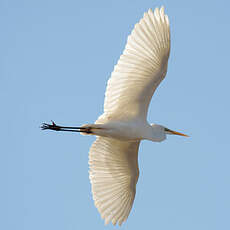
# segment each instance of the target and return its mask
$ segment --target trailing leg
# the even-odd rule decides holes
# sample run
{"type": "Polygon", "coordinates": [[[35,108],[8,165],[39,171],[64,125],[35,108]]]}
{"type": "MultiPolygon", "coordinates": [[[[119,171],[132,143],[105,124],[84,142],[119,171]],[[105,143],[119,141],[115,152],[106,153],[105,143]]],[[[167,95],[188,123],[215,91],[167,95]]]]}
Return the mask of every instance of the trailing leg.
{"type": "Polygon", "coordinates": [[[91,131],[91,127],[69,127],[56,125],[54,121],[50,121],[53,123],[51,124],[44,123],[41,125],[41,129],[43,130],[47,130],[62,131],[75,132],[79,132],[87,134],[91,134],[92,133],[91,131]]]}

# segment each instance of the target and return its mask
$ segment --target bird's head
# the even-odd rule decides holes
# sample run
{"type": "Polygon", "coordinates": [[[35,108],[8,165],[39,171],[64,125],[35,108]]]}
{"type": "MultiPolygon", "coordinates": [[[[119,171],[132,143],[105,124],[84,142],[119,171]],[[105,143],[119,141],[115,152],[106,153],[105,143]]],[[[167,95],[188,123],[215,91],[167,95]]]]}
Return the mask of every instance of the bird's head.
{"type": "Polygon", "coordinates": [[[152,136],[151,134],[152,138],[150,138],[154,141],[159,141],[159,142],[164,140],[166,139],[166,135],[178,135],[186,137],[190,137],[188,135],[172,130],[165,127],[161,125],[155,124],[151,124],[152,128],[152,136]]]}

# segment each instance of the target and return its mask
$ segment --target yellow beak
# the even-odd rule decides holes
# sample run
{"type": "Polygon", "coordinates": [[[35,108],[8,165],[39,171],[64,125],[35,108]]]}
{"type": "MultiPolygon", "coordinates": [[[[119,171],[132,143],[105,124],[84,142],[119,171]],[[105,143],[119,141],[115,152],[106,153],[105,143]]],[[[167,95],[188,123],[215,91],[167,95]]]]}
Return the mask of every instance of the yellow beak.
{"type": "Polygon", "coordinates": [[[171,130],[166,128],[165,131],[169,133],[168,134],[178,135],[186,137],[190,137],[188,135],[175,131],[171,130]]]}

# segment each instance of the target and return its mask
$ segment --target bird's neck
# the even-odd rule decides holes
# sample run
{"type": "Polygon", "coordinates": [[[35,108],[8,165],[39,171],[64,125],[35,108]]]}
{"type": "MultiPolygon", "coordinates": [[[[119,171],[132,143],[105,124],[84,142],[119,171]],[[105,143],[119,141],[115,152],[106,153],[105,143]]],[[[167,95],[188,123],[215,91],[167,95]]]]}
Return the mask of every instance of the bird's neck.
{"type": "Polygon", "coordinates": [[[150,140],[154,142],[160,142],[166,139],[166,134],[165,134],[163,126],[155,124],[151,124],[150,132],[149,137],[151,137],[147,140],[150,140]]]}

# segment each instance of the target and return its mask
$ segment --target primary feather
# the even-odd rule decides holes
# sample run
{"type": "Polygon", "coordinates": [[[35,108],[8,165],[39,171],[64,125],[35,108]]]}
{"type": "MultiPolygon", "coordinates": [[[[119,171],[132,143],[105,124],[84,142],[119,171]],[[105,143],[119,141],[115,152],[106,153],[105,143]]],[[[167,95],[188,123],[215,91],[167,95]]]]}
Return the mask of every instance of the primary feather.
{"type": "Polygon", "coordinates": [[[111,138],[101,137],[97,137],[97,140],[93,144],[90,150],[89,156],[90,178],[92,186],[92,191],[95,204],[106,224],[111,221],[114,225],[118,222],[121,225],[127,218],[130,212],[136,192],[136,184],[139,176],[138,161],[138,150],[140,141],[134,142],[129,142],[121,141],[111,138]]]}
{"type": "Polygon", "coordinates": [[[153,94],[157,87],[164,78],[167,71],[167,66],[170,50],[170,33],[168,16],[164,12],[163,6],[160,10],[157,7],[154,12],[150,9],[139,22],[135,26],[130,36],[128,37],[125,49],[113,71],[111,77],[108,81],[105,95],[104,108],[104,114],[98,120],[107,118],[116,120],[124,118],[129,119],[136,118],[146,120],[147,113],[149,104],[153,94]]]}

